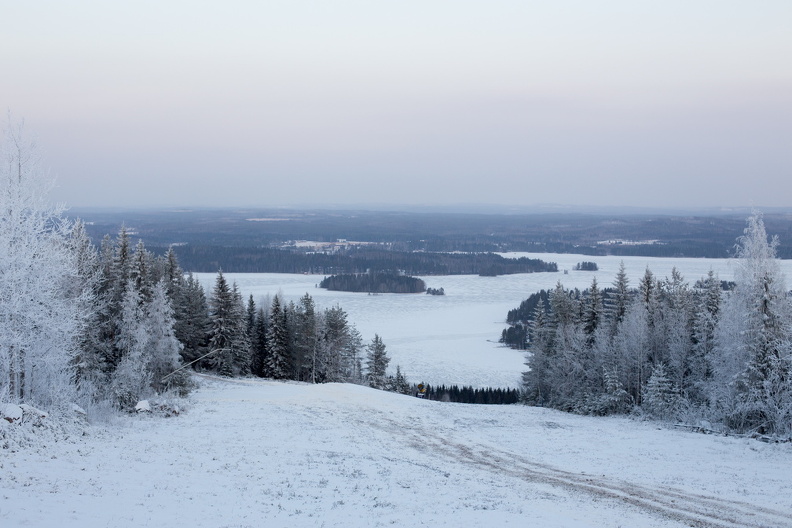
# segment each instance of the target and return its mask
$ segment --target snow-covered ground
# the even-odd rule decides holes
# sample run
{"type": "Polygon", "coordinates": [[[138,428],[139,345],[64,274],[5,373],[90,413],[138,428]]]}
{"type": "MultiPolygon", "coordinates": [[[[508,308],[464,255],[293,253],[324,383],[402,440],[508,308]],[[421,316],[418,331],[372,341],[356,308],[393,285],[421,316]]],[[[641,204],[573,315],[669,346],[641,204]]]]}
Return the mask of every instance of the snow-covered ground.
{"type": "Polygon", "coordinates": [[[220,380],[203,378],[187,412],[176,417],[130,416],[117,425],[89,429],[89,434],[12,452],[0,450],[0,527],[190,527],[331,526],[355,527],[404,526],[681,527],[792,526],[792,445],[697,434],[623,418],[592,418],[521,406],[481,406],[432,402],[356,386],[333,384],[316,386],[255,380],[220,380]]]}
{"type": "MultiPolygon", "coordinates": [[[[524,366],[524,353],[500,346],[497,342],[504,328],[507,313],[535,291],[552,288],[559,280],[568,288],[588,288],[594,276],[603,288],[611,285],[623,260],[632,285],[636,285],[648,266],[659,279],[670,276],[673,267],[677,267],[691,284],[713,269],[723,281],[733,279],[734,262],[724,259],[625,257],[598,257],[570,254],[507,253],[507,257],[527,256],[558,263],[560,272],[508,275],[496,277],[462,276],[422,276],[428,287],[445,288],[446,296],[433,296],[421,294],[386,294],[373,296],[361,293],[333,292],[316,288],[322,276],[279,274],[226,274],[226,278],[236,282],[245,297],[252,294],[257,301],[280,292],[286,299],[295,301],[308,292],[320,307],[342,306],[368,343],[376,332],[384,339],[393,370],[398,363],[411,382],[502,387],[518,387],[524,366]],[[600,269],[596,272],[571,271],[574,265],[583,261],[595,261],[600,269]]],[[[216,274],[196,274],[210,293],[216,274]]],[[[781,261],[782,269],[789,275],[792,270],[792,261],[781,261]]]]}

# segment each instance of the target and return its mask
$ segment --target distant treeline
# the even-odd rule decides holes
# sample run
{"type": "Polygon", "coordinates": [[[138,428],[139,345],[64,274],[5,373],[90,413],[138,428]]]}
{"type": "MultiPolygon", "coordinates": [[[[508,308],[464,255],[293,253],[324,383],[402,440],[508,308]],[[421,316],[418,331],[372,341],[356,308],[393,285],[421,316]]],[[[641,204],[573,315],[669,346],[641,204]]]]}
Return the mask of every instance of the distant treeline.
{"type": "MultiPolygon", "coordinates": [[[[591,255],[728,258],[734,254],[734,239],[742,234],[746,211],[729,214],[711,214],[703,211],[701,216],[662,214],[593,214],[530,212],[524,214],[436,213],[418,213],[350,210],[308,211],[273,209],[252,210],[236,209],[81,211],[71,210],[72,214],[83,219],[88,233],[97,246],[105,234],[116,234],[123,224],[147,242],[147,246],[165,248],[175,243],[182,244],[244,248],[274,247],[295,240],[332,241],[343,239],[384,244],[401,251],[452,252],[504,252],[569,253],[591,255]],[[623,240],[632,242],[604,244],[603,240],[623,240]],[[278,221],[251,221],[251,219],[269,219],[278,221]],[[658,243],[636,243],[655,239],[658,243]]],[[[784,209],[764,216],[768,230],[779,235],[781,240],[776,252],[779,258],[792,258],[792,218],[784,209]]],[[[217,267],[204,271],[215,272],[217,267]]]]}
{"type": "Polygon", "coordinates": [[[558,270],[556,263],[527,258],[509,259],[493,253],[441,253],[396,251],[374,248],[352,248],[334,253],[313,253],[262,247],[254,248],[213,246],[189,244],[173,248],[185,270],[196,272],[215,272],[220,269],[226,272],[270,273],[344,274],[365,273],[369,270],[399,270],[408,275],[459,275],[464,274],[497,275],[539,272],[554,272],[558,270]]]}
{"type": "MultiPolygon", "coordinates": [[[[512,404],[520,402],[520,391],[516,389],[490,388],[477,389],[467,386],[460,387],[456,385],[446,387],[445,385],[437,387],[426,385],[425,398],[431,400],[458,403],[481,404],[512,404]]],[[[417,395],[418,391],[417,386],[413,386],[413,393],[417,395]]]]}
{"type": "Polygon", "coordinates": [[[426,289],[424,281],[418,278],[394,273],[364,273],[362,274],[349,274],[335,275],[325,278],[319,283],[319,287],[335,291],[382,293],[423,293],[426,289]]]}

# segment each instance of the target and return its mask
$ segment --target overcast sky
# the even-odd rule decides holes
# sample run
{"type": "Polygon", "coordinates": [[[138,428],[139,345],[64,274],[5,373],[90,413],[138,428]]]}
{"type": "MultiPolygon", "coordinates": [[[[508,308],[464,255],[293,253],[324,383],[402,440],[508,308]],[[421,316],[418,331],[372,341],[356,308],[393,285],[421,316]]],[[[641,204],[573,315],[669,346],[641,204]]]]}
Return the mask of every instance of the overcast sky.
{"type": "Polygon", "coordinates": [[[636,206],[792,206],[792,1],[666,0],[581,1],[351,0],[65,2],[0,0],[0,103],[36,135],[59,186],[54,197],[73,206],[412,204],[476,203],[518,205],[542,203],[636,206]]]}

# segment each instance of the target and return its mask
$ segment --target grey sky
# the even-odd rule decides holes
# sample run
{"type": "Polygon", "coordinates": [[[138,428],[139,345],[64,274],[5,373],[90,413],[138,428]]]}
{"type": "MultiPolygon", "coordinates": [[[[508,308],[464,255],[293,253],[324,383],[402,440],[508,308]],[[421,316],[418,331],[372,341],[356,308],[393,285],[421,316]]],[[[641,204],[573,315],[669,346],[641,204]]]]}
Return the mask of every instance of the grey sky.
{"type": "Polygon", "coordinates": [[[437,0],[367,1],[265,1],[9,2],[0,0],[0,102],[35,133],[60,184],[55,197],[75,206],[360,204],[541,203],[656,206],[792,206],[792,1],[773,1],[498,1],[437,0]]]}

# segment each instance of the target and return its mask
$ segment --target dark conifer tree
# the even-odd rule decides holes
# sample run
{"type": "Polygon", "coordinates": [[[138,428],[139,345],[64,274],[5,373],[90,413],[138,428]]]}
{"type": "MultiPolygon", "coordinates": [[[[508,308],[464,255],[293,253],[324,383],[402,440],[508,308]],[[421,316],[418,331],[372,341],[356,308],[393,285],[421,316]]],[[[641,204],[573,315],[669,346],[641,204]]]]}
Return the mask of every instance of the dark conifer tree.
{"type": "Polygon", "coordinates": [[[294,319],[294,338],[293,342],[294,360],[294,378],[299,381],[308,381],[315,382],[314,372],[317,348],[317,321],[314,302],[310,295],[306,293],[300,300],[293,313],[294,319]]]}
{"type": "Polygon", "coordinates": [[[387,354],[385,345],[379,335],[375,335],[368,347],[367,363],[368,375],[367,374],[369,386],[380,389],[384,388],[386,379],[386,372],[390,359],[387,354]]]}
{"type": "Polygon", "coordinates": [[[265,377],[269,377],[275,379],[288,379],[291,374],[291,361],[290,340],[286,310],[283,309],[279,296],[275,296],[271,307],[269,324],[267,336],[267,342],[268,350],[266,357],[264,371],[265,377]]]}
{"type": "Polygon", "coordinates": [[[175,321],[174,332],[177,338],[183,346],[181,354],[185,364],[196,360],[208,352],[208,336],[212,323],[209,316],[209,309],[204,289],[197,279],[190,273],[187,277],[174,305],[174,317],[175,321]]]}
{"type": "Polygon", "coordinates": [[[268,345],[267,341],[268,327],[268,316],[263,307],[259,307],[256,313],[255,323],[252,341],[252,347],[251,370],[252,374],[259,377],[264,377],[266,370],[268,345]]]}
{"type": "Polygon", "coordinates": [[[221,272],[219,272],[210,302],[210,322],[209,345],[210,351],[214,353],[210,358],[210,365],[223,375],[233,376],[245,373],[249,367],[249,361],[246,366],[243,359],[247,354],[248,348],[245,337],[245,321],[241,304],[236,287],[232,289],[221,272]]]}

